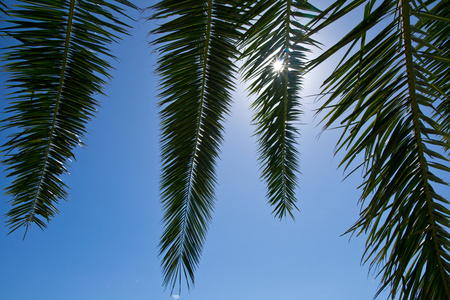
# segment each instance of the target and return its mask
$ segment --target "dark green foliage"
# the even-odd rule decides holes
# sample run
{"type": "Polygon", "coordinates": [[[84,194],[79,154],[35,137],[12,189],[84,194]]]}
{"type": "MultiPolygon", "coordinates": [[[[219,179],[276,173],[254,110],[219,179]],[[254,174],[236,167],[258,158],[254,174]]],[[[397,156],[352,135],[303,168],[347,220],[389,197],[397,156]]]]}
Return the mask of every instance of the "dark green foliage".
{"type": "Polygon", "coordinates": [[[288,215],[294,219],[293,210],[297,208],[296,203],[295,190],[297,186],[298,160],[297,144],[299,120],[301,112],[300,101],[301,79],[305,70],[305,54],[311,50],[307,47],[316,44],[312,39],[304,37],[307,32],[308,28],[301,24],[302,20],[311,18],[315,15],[307,13],[316,13],[320,11],[304,1],[259,1],[245,13],[254,19],[243,37],[245,80],[250,81],[249,89],[251,94],[255,94],[257,98],[252,105],[255,111],[254,121],[257,127],[256,133],[260,145],[259,149],[262,168],[262,176],[267,183],[269,204],[274,207],[273,213],[280,219],[288,215]]]}
{"type": "MultiPolygon", "coordinates": [[[[56,206],[59,200],[67,198],[66,187],[59,177],[67,171],[67,161],[74,157],[72,151],[76,145],[81,145],[86,123],[96,111],[97,101],[93,98],[95,94],[102,93],[102,87],[109,75],[110,65],[106,59],[112,56],[106,46],[119,38],[115,34],[124,34],[128,26],[111,13],[122,13],[122,9],[116,5],[99,0],[89,1],[42,0],[40,1],[21,1],[10,14],[9,27],[5,30],[7,35],[14,40],[12,46],[8,47],[4,58],[9,76],[9,106],[6,110],[11,116],[3,121],[3,129],[8,129],[13,132],[3,147],[7,157],[3,161],[7,166],[8,175],[14,178],[6,193],[12,196],[12,209],[7,215],[11,232],[23,226],[27,229],[33,222],[40,228],[46,227],[46,222],[58,212],[56,206]]],[[[131,6],[127,1],[119,1],[131,6]]]]}
{"type": "Polygon", "coordinates": [[[236,68],[234,64],[237,55],[236,44],[239,33],[235,25],[240,17],[234,5],[234,1],[192,1],[162,1],[153,7],[158,11],[154,18],[172,18],[158,28],[154,33],[163,35],[155,41],[161,54],[158,70],[161,77],[161,141],[162,165],[161,188],[162,201],[165,213],[163,219],[165,229],[161,239],[160,248],[165,286],[170,285],[172,289],[185,276],[193,283],[195,269],[199,261],[206,233],[214,205],[215,165],[222,140],[223,128],[222,124],[229,110],[231,103],[230,93],[234,87],[236,68]]]}
{"type": "MultiPolygon", "coordinates": [[[[160,54],[158,70],[161,80],[160,106],[162,171],[161,188],[165,228],[160,241],[160,252],[165,285],[173,288],[185,278],[189,288],[193,283],[214,206],[215,169],[224,130],[223,125],[231,104],[238,60],[242,59],[243,76],[249,83],[249,92],[257,97],[253,105],[263,178],[267,184],[267,197],[276,217],[292,216],[296,206],[297,173],[299,168],[297,142],[301,105],[302,76],[340,50],[348,48],[341,62],[325,81],[323,89],[324,104],[320,111],[326,128],[337,126],[343,130],[336,150],[344,152],[343,167],[352,171],[361,170],[363,175],[360,218],[347,233],[367,235],[366,251],[363,260],[377,270],[381,280],[380,292],[389,288],[392,298],[399,296],[403,299],[450,299],[450,202],[437,192],[449,187],[443,178],[449,174],[450,106],[450,45],[449,41],[450,7],[445,0],[411,1],[389,0],[338,0],[321,12],[315,7],[320,1],[271,0],[253,1],[231,0],[163,0],[152,7],[161,24],[153,33],[160,54]],[[363,8],[362,22],[349,30],[340,41],[311,61],[307,61],[306,54],[316,48],[315,34],[351,12],[363,8]],[[279,71],[273,69],[275,60],[284,66],[279,71]]],[[[98,104],[95,99],[109,75],[111,55],[107,46],[126,32],[127,25],[117,19],[124,11],[114,3],[135,7],[127,1],[77,0],[23,1],[9,13],[9,26],[5,31],[14,41],[3,58],[8,72],[10,93],[7,119],[3,121],[3,129],[12,132],[3,148],[8,175],[14,179],[6,192],[11,195],[13,209],[7,214],[11,232],[23,226],[27,229],[33,223],[42,228],[57,211],[56,204],[67,197],[66,188],[60,177],[67,172],[67,161],[73,158],[73,147],[82,144],[86,123],[93,115],[98,104]]],[[[6,18],[6,4],[0,0],[0,18],[6,18]]]]}
{"type": "Polygon", "coordinates": [[[449,32],[448,5],[435,1],[420,2],[388,1],[354,1],[349,5],[331,10],[329,21],[324,21],[320,26],[329,26],[335,17],[348,13],[360,4],[366,3],[364,19],[339,42],[312,63],[321,63],[329,56],[349,43],[355,50],[352,55],[348,54],[325,82],[324,94],[330,95],[322,109],[328,112],[326,118],[326,128],[338,122],[345,130],[338,145],[340,151],[347,151],[342,162],[348,169],[357,158],[363,157],[363,163],[357,168],[362,168],[364,180],[361,199],[363,207],[360,219],[348,232],[367,235],[367,247],[363,261],[370,261],[370,265],[378,270],[382,280],[380,291],[389,287],[393,298],[399,293],[401,299],[450,299],[450,238],[449,201],[436,192],[436,185],[448,184],[441,178],[442,172],[450,172],[448,156],[443,153],[448,147],[448,121],[449,81],[448,38],[443,38],[443,32],[449,32]],[[367,38],[369,29],[380,23],[384,26],[372,39],[367,38]]]}

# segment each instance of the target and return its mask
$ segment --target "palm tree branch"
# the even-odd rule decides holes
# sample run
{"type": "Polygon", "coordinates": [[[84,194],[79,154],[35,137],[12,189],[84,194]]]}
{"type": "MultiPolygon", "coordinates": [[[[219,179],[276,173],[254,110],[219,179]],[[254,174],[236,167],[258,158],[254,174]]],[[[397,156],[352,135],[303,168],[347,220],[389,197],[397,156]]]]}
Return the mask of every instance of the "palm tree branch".
{"type": "Polygon", "coordinates": [[[182,278],[186,277],[188,290],[194,282],[194,272],[199,262],[214,205],[215,165],[222,139],[224,117],[228,113],[231,100],[230,91],[234,86],[235,59],[237,55],[236,44],[238,33],[236,24],[241,18],[239,10],[235,9],[238,1],[230,0],[219,1],[208,0],[201,2],[192,0],[187,2],[171,1],[162,1],[154,6],[156,18],[167,19],[153,32],[159,36],[154,42],[160,52],[158,71],[161,78],[160,113],[162,130],[161,139],[162,164],[161,185],[161,193],[164,212],[163,220],[164,228],[159,244],[164,286],[169,286],[173,290],[178,283],[181,291],[182,278]]]}
{"type": "MultiPolygon", "coordinates": [[[[421,124],[419,114],[419,106],[416,94],[417,87],[415,83],[416,81],[413,58],[413,50],[411,34],[410,13],[410,6],[409,1],[400,0],[401,7],[400,11],[401,17],[401,25],[403,36],[404,50],[406,70],[410,101],[411,101],[411,111],[413,119],[414,132],[417,143],[417,153],[419,158],[422,175],[428,212],[428,216],[430,219],[430,228],[432,232],[435,250],[438,255],[438,265],[440,274],[443,279],[447,278],[449,274],[445,274],[442,251],[440,248],[439,239],[437,235],[437,225],[435,219],[434,203],[430,194],[430,189],[428,177],[428,164],[425,158],[423,146],[421,124]]],[[[444,285],[445,287],[446,295],[450,298],[450,285],[444,285]]]]}
{"type": "Polygon", "coordinates": [[[254,110],[254,122],[257,126],[256,133],[259,145],[259,160],[261,164],[262,178],[267,183],[267,195],[269,204],[274,207],[273,212],[276,217],[282,218],[288,215],[293,218],[293,210],[297,209],[294,191],[297,185],[298,159],[298,153],[296,147],[296,139],[298,132],[296,124],[301,113],[299,95],[304,66],[305,54],[309,50],[306,46],[317,45],[313,39],[303,38],[309,30],[296,19],[310,18],[319,11],[306,1],[259,1],[248,10],[247,15],[254,20],[246,31],[243,39],[244,43],[244,80],[251,81],[249,85],[250,94],[258,96],[251,106],[254,110]],[[274,68],[278,65],[279,69],[274,68]]]}
{"type": "MultiPolygon", "coordinates": [[[[84,136],[86,123],[94,114],[98,104],[93,95],[102,93],[103,78],[111,78],[107,71],[110,67],[110,63],[104,59],[113,57],[105,45],[118,40],[117,33],[124,34],[129,26],[118,18],[116,14],[125,15],[123,8],[100,0],[78,1],[54,1],[23,1],[12,10],[9,25],[4,31],[16,42],[6,48],[6,70],[12,73],[8,81],[10,106],[6,108],[7,117],[2,122],[2,130],[13,130],[3,147],[6,153],[4,162],[7,166],[8,176],[15,178],[7,189],[7,193],[13,197],[12,208],[8,213],[11,232],[25,225],[25,236],[30,225],[34,223],[41,229],[47,227],[43,220],[49,221],[58,211],[55,206],[60,199],[67,199],[66,186],[59,176],[67,172],[68,161],[74,156],[72,148],[83,144],[81,140],[84,136]]],[[[137,8],[126,0],[117,1],[131,8],[137,8]]]]}
{"type": "MultiPolygon", "coordinates": [[[[346,233],[368,233],[364,261],[372,260],[370,267],[381,267],[382,284],[377,294],[390,285],[392,298],[399,290],[403,296],[418,299],[429,299],[430,295],[439,295],[444,298],[448,297],[449,265],[444,257],[448,257],[449,242],[446,231],[450,226],[448,218],[447,200],[437,194],[430,183],[447,184],[432,172],[433,169],[448,172],[449,168],[442,162],[448,162],[448,158],[434,150],[430,145],[445,148],[443,140],[449,135],[437,122],[436,116],[429,116],[429,110],[434,114],[437,110],[434,104],[444,100],[447,92],[445,80],[437,81],[438,70],[444,70],[446,64],[441,46],[434,41],[441,39],[436,32],[445,31],[445,25],[436,26],[436,28],[406,24],[402,18],[401,8],[395,1],[385,0],[372,9],[368,5],[373,1],[367,1],[365,14],[362,22],[311,64],[321,63],[348,43],[352,49],[359,38],[362,46],[352,55],[348,50],[346,56],[325,82],[323,90],[331,95],[320,110],[328,110],[326,128],[339,121],[344,129],[336,151],[347,150],[341,163],[351,168],[355,159],[363,155],[363,163],[357,165],[353,172],[362,167],[364,179],[360,201],[364,204],[360,219],[346,233]],[[363,42],[367,31],[382,20],[393,22],[383,22],[384,29],[377,30],[377,35],[368,42],[363,42]],[[404,26],[410,31],[405,38],[404,26]],[[432,283],[429,278],[436,278],[432,283]]],[[[337,16],[349,13],[344,6],[342,11],[333,11],[337,16]]],[[[431,11],[416,4],[418,10],[431,11]]],[[[427,5],[434,6],[434,1],[428,1],[427,5]]],[[[432,22],[443,22],[439,17],[432,22]]],[[[417,10],[408,15],[418,15],[417,10]]],[[[326,19],[325,24],[333,24],[326,19]]],[[[332,15],[329,20],[337,19],[332,15]]]]}
{"type": "Polygon", "coordinates": [[[24,237],[25,238],[28,228],[32,221],[34,213],[35,208],[38,201],[39,195],[47,166],[47,162],[49,157],[49,152],[52,144],[58,112],[59,107],[61,99],[61,94],[63,89],[63,85],[65,77],[65,73],[67,65],[68,56],[72,31],[72,26],[75,8],[75,0],[71,0],[69,10],[67,21],[66,37],[62,62],[61,70],[56,98],[56,102],[53,114],[53,118],[49,135],[47,146],[45,151],[44,160],[41,173],[37,187],[35,195],[32,201],[32,206],[27,222],[24,237]]]}
{"type": "MultiPolygon", "coordinates": [[[[207,70],[210,47],[212,18],[212,0],[208,0],[206,13],[207,17],[205,35],[205,41],[203,57],[203,61],[201,79],[201,90],[199,98],[199,104],[197,120],[197,124],[195,132],[194,144],[192,157],[189,166],[189,172],[187,186],[187,194],[183,204],[184,212],[182,218],[186,221],[183,222],[180,234],[180,242],[181,247],[178,254],[184,256],[187,251],[186,246],[186,241],[188,233],[187,230],[189,216],[191,212],[192,190],[195,184],[194,179],[194,175],[197,157],[197,155],[201,141],[200,134],[202,128],[202,124],[205,98],[205,92],[207,76],[207,70]]],[[[189,268],[189,277],[193,278],[194,274],[191,268],[189,268]]],[[[189,288],[189,281],[188,286],[189,288]]]]}

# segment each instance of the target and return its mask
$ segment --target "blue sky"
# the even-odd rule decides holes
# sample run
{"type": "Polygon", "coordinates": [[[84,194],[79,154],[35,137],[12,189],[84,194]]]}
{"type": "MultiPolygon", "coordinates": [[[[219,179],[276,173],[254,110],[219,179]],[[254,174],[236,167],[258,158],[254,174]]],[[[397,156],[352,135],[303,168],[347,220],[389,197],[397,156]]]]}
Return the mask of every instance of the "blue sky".
{"type": "MultiPolygon", "coordinates": [[[[87,147],[76,150],[76,161],[71,164],[70,175],[63,177],[70,188],[70,200],[59,204],[60,213],[44,232],[34,226],[22,241],[23,231],[6,236],[8,228],[0,226],[0,299],[20,300],[25,299],[67,300],[176,299],[163,287],[156,247],[162,230],[158,187],[160,162],[159,158],[157,104],[157,79],[154,74],[156,55],[148,45],[147,33],[156,23],[141,21],[121,44],[112,47],[119,60],[115,65],[114,78],[106,90],[108,97],[99,97],[102,104],[97,116],[88,126],[87,147]]],[[[333,156],[334,145],[339,135],[338,131],[327,131],[317,137],[321,130],[311,111],[318,106],[310,95],[317,93],[322,74],[332,69],[324,66],[305,79],[303,116],[299,143],[301,171],[297,220],[279,221],[272,216],[270,207],[266,205],[265,188],[259,177],[255,141],[249,108],[250,100],[246,97],[243,85],[235,92],[235,103],[226,124],[225,142],[217,169],[217,202],[200,265],[196,273],[196,286],[189,293],[184,286],[179,299],[212,300],[273,300],[372,299],[380,282],[369,273],[369,267],[360,265],[364,247],[365,237],[340,237],[357,219],[359,193],[356,188],[362,181],[358,173],[343,182],[342,169],[337,170],[339,158],[333,156]]],[[[0,214],[4,215],[10,209],[9,198],[1,194],[0,199],[0,214]]],[[[10,180],[4,177],[4,166],[0,166],[0,189],[4,188],[10,180]]],[[[330,41],[340,29],[321,34],[323,41],[330,41]]],[[[6,141],[6,134],[0,131],[0,142],[6,141]]],[[[141,6],[148,6],[148,1],[140,1],[141,6]]],[[[1,87],[5,78],[2,72],[1,87]]],[[[386,292],[379,299],[386,299],[386,292]]]]}

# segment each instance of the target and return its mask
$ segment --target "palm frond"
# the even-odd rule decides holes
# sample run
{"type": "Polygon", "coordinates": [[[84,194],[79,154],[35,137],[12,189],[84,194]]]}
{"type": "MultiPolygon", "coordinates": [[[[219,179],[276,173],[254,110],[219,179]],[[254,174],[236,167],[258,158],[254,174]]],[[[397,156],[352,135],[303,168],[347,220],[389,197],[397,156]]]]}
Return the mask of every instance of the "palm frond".
{"type": "MultiPolygon", "coordinates": [[[[111,67],[106,59],[113,57],[106,46],[118,39],[117,34],[124,34],[129,26],[119,20],[118,15],[124,14],[124,9],[114,4],[99,0],[42,0],[38,1],[20,1],[11,12],[10,26],[6,30],[7,34],[15,40],[14,44],[5,50],[6,71],[10,73],[9,82],[9,107],[5,110],[10,116],[3,121],[3,128],[12,131],[7,142],[2,146],[7,155],[3,162],[7,165],[8,176],[15,178],[6,191],[12,198],[12,208],[7,214],[11,232],[21,227],[25,227],[25,235],[32,222],[41,228],[45,228],[48,221],[58,212],[56,205],[60,199],[67,199],[66,186],[60,178],[62,174],[67,173],[67,162],[74,157],[72,150],[78,145],[82,145],[86,122],[92,117],[98,104],[94,98],[95,94],[101,94],[105,78],[110,78],[108,71],[111,67]]],[[[117,1],[127,6],[134,7],[131,3],[124,1],[117,1]]]]}
{"type": "Polygon", "coordinates": [[[302,19],[312,18],[319,10],[305,1],[274,1],[258,1],[246,12],[254,18],[244,37],[244,56],[246,60],[243,67],[245,71],[244,79],[251,82],[248,90],[257,97],[252,106],[255,111],[254,122],[257,127],[256,133],[259,143],[260,160],[262,167],[262,178],[266,181],[268,189],[267,194],[269,204],[274,207],[273,212],[277,218],[282,218],[288,215],[294,218],[293,211],[297,208],[296,203],[295,190],[297,186],[298,160],[298,152],[296,139],[299,135],[297,127],[301,113],[300,104],[301,77],[304,70],[305,54],[309,51],[309,47],[316,44],[311,38],[302,38],[309,29],[300,23],[302,19]]]}
{"type": "Polygon", "coordinates": [[[214,206],[215,166],[222,140],[223,128],[222,124],[231,104],[230,92],[234,86],[235,61],[237,54],[236,45],[240,15],[235,6],[235,1],[210,0],[202,1],[197,0],[179,1],[160,1],[153,7],[156,11],[154,17],[168,20],[153,32],[159,36],[154,42],[158,47],[160,54],[158,71],[161,78],[161,99],[160,103],[162,168],[161,183],[161,190],[164,213],[163,222],[165,228],[160,240],[160,254],[165,287],[170,286],[172,291],[177,283],[181,287],[182,278],[186,276],[188,288],[194,283],[194,272],[198,264],[214,206]]]}
{"type": "Polygon", "coordinates": [[[371,261],[370,266],[378,269],[383,281],[378,292],[389,288],[392,299],[399,293],[401,299],[450,299],[450,218],[449,201],[437,193],[436,186],[446,184],[441,175],[450,171],[448,157],[444,154],[448,146],[449,126],[443,125],[448,118],[449,84],[448,35],[449,29],[447,1],[385,1],[336,1],[328,20],[321,23],[317,27],[331,26],[337,15],[342,16],[362,4],[366,4],[363,21],[349,32],[345,37],[313,62],[313,67],[350,43],[353,48],[325,82],[324,92],[331,95],[320,111],[327,111],[325,128],[337,122],[345,128],[337,149],[346,152],[342,163],[347,169],[355,159],[363,158],[362,168],[364,179],[361,201],[363,206],[360,218],[348,232],[368,234],[364,262],[371,261]],[[367,33],[376,24],[384,26],[370,40],[367,33]],[[355,49],[359,40],[360,48],[355,49]]]}

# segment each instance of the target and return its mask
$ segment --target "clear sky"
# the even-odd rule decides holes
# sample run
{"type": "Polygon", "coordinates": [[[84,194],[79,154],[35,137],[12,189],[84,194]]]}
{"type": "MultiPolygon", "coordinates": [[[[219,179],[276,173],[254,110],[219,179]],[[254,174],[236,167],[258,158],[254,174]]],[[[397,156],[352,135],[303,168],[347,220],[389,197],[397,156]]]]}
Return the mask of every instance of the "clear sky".
{"type": "MultiPolygon", "coordinates": [[[[76,149],[76,161],[71,164],[70,175],[63,177],[70,188],[70,200],[59,205],[60,212],[44,232],[33,226],[23,241],[23,230],[7,236],[8,228],[0,225],[0,299],[11,300],[81,300],[142,300],[177,299],[161,286],[162,278],[157,254],[161,225],[162,210],[159,200],[159,161],[157,102],[157,79],[154,73],[157,57],[147,45],[147,33],[157,23],[141,21],[121,45],[112,46],[119,61],[114,64],[113,80],[106,90],[109,97],[100,97],[102,105],[97,116],[88,126],[89,133],[85,149],[76,149]]],[[[317,93],[322,74],[332,69],[324,66],[305,80],[303,124],[299,141],[301,170],[297,221],[274,219],[266,202],[264,185],[259,178],[255,139],[252,135],[250,104],[242,85],[236,93],[233,109],[226,123],[225,141],[218,167],[217,203],[193,289],[189,292],[184,287],[179,300],[319,300],[334,299],[357,300],[372,299],[380,282],[369,273],[369,268],[360,264],[365,242],[364,237],[340,236],[357,220],[360,177],[356,174],[343,182],[343,171],[337,168],[340,158],[333,156],[334,145],[339,135],[338,131],[327,131],[317,138],[321,130],[311,111],[318,106],[310,95],[317,93]]],[[[0,214],[4,215],[10,209],[9,198],[0,194],[0,214]]],[[[4,174],[4,166],[0,166],[0,188],[4,188],[9,181],[4,174]]],[[[336,29],[322,34],[323,42],[342,30],[336,29]]],[[[4,73],[1,77],[2,97],[0,108],[4,108],[4,73]]],[[[0,143],[5,141],[6,133],[0,131],[0,143]]],[[[137,5],[148,6],[148,1],[138,1],[137,5]]],[[[379,299],[386,299],[386,292],[379,299]]]]}

